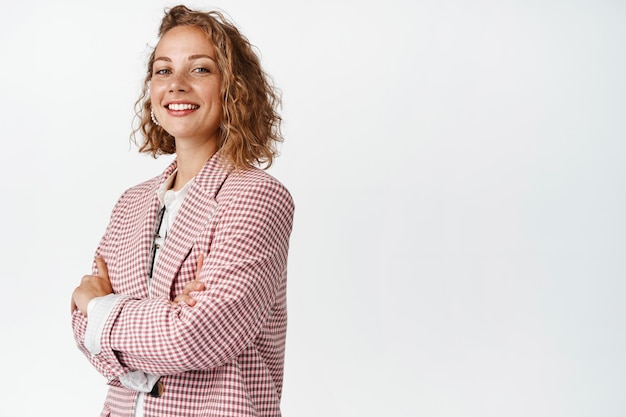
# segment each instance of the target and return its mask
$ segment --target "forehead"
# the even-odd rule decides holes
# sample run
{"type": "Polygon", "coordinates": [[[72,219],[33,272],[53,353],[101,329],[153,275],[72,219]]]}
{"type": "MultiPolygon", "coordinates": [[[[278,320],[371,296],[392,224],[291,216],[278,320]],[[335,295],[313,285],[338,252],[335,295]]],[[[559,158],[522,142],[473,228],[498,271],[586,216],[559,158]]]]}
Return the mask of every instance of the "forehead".
{"type": "Polygon", "coordinates": [[[155,57],[175,55],[192,55],[202,53],[207,54],[214,57],[214,46],[206,33],[200,27],[194,26],[177,26],[165,33],[159,41],[155,50],[155,57]]]}

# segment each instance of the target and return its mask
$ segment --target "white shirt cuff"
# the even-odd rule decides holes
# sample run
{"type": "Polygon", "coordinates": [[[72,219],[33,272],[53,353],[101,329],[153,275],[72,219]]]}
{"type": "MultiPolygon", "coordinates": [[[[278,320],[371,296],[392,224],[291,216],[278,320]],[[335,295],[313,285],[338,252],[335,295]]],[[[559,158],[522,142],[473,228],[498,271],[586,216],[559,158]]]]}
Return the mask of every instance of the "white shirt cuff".
{"type": "Polygon", "coordinates": [[[157,382],[161,376],[145,373],[142,371],[133,371],[119,378],[120,382],[127,388],[136,391],[140,392],[149,393],[157,382]]]}
{"type": "Polygon", "coordinates": [[[91,354],[95,355],[101,353],[101,339],[105,324],[111,312],[122,295],[110,294],[109,295],[95,298],[88,303],[87,312],[87,325],[84,342],[85,347],[91,354]]]}

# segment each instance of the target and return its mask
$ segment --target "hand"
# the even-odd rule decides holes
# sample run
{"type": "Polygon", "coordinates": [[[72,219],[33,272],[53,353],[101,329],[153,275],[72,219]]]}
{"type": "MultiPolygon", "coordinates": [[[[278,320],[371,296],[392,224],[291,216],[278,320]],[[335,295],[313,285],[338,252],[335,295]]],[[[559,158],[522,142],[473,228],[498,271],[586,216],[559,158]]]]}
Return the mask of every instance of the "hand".
{"type": "Polygon", "coordinates": [[[171,303],[175,305],[179,303],[185,303],[190,307],[196,305],[196,300],[190,297],[190,293],[196,291],[201,291],[205,289],[205,285],[200,279],[200,274],[203,264],[204,259],[204,255],[200,254],[198,258],[196,273],[196,279],[186,284],[182,294],[178,295],[171,303]]]}
{"type": "Polygon", "coordinates": [[[87,316],[87,307],[89,303],[93,298],[107,295],[113,293],[111,283],[109,279],[107,266],[104,260],[101,256],[97,256],[95,259],[97,271],[97,275],[87,275],[83,276],[81,283],[74,291],[72,295],[71,306],[71,311],[72,313],[78,308],[84,316],[87,316]]]}

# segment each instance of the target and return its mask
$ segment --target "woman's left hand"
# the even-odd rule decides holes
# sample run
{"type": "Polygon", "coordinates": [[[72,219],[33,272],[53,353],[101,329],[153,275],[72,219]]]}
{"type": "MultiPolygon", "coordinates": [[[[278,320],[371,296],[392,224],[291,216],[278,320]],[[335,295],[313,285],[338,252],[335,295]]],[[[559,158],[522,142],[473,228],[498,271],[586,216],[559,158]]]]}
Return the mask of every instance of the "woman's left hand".
{"type": "Polygon", "coordinates": [[[200,254],[198,258],[196,270],[196,275],[195,280],[187,283],[183,291],[183,293],[178,295],[171,303],[174,305],[181,303],[187,304],[189,307],[196,305],[196,300],[192,298],[190,294],[193,292],[202,291],[205,289],[205,285],[200,279],[200,275],[202,268],[204,260],[204,255],[200,254]]]}
{"type": "Polygon", "coordinates": [[[111,283],[109,279],[107,266],[104,260],[101,256],[97,256],[95,259],[97,271],[97,275],[87,275],[83,276],[81,283],[74,291],[72,295],[71,306],[71,312],[78,308],[84,316],[87,316],[87,307],[90,301],[94,298],[107,295],[113,293],[111,283]]]}

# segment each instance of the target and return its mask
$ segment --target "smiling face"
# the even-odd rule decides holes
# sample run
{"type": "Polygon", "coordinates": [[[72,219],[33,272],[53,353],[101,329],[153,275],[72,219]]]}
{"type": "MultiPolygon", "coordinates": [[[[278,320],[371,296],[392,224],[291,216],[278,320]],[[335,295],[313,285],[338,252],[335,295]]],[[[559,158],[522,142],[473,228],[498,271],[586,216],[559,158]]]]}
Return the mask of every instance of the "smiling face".
{"type": "Polygon", "coordinates": [[[221,77],[216,59],[215,49],[203,30],[195,26],[177,26],[168,31],[160,40],[156,48],[150,87],[150,96],[153,112],[160,125],[175,138],[177,149],[181,146],[217,146],[222,110],[222,98],[220,93],[221,77]]]}

